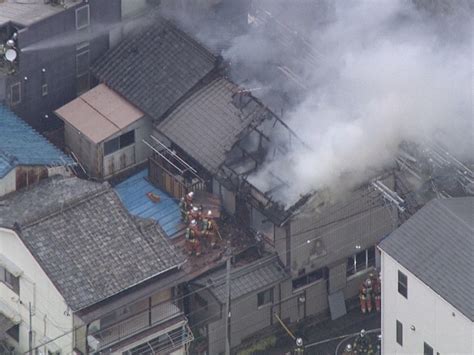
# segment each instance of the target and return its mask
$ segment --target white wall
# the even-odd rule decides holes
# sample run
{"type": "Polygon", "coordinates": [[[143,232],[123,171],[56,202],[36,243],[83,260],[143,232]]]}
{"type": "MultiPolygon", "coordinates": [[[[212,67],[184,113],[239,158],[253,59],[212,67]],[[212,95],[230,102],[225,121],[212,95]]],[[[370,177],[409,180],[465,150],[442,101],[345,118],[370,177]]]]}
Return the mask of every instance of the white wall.
{"type": "MultiPolygon", "coordinates": [[[[20,328],[20,349],[21,353],[28,351],[28,337],[29,315],[28,306],[31,302],[33,313],[32,323],[34,334],[34,345],[38,345],[46,335],[51,340],[71,331],[73,325],[72,312],[69,316],[64,313],[67,309],[65,301],[36,261],[15,233],[9,229],[0,228],[0,253],[12,262],[23,272],[20,277],[20,297],[4,284],[0,282],[0,301],[19,314],[21,319],[20,328]]],[[[68,334],[55,341],[56,347],[52,345],[50,350],[62,349],[62,353],[67,354],[72,352],[72,335],[68,334]]]]}
{"type": "Polygon", "coordinates": [[[5,195],[8,193],[15,191],[16,187],[16,169],[12,169],[7,175],[2,178],[0,178],[0,197],[5,195]]]}
{"type": "Polygon", "coordinates": [[[412,274],[384,252],[382,252],[381,264],[382,286],[382,334],[383,338],[382,349],[382,354],[423,354],[423,345],[426,341],[434,350],[434,354],[474,354],[474,326],[472,322],[412,274]],[[408,299],[398,293],[398,270],[408,276],[408,299]],[[403,324],[403,346],[398,345],[396,341],[396,319],[403,324]],[[415,327],[414,331],[409,328],[413,325],[415,327]]]}

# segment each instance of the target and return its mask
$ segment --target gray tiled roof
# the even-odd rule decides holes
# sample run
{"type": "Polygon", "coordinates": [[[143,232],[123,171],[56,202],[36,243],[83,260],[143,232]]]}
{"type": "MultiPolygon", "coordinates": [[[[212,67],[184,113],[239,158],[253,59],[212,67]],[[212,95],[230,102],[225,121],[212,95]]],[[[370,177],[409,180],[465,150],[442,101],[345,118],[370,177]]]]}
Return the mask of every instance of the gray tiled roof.
{"type": "Polygon", "coordinates": [[[126,38],[116,47],[110,50],[94,64],[92,71],[98,78],[131,102],[154,119],[158,119],[201,80],[215,68],[216,58],[203,46],[169,22],[157,16],[152,16],[152,25],[148,26],[145,30],[130,38],[126,38]]]}
{"type": "Polygon", "coordinates": [[[252,96],[238,93],[239,89],[236,85],[223,78],[217,78],[194,93],[177,107],[163,122],[157,125],[157,129],[182,149],[211,173],[215,173],[225,159],[225,155],[238,140],[240,135],[251,125],[260,123],[264,118],[271,115],[262,105],[252,98],[252,96]]]}
{"type": "Polygon", "coordinates": [[[473,300],[474,286],[474,197],[464,197],[431,201],[388,237],[380,243],[380,248],[388,254],[471,320],[474,321],[474,304],[473,300]]]}
{"type": "MultiPolygon", "coordinates": [[[[279,261],[277,256],[273,255],[253,262],[249,264],[232,270],[231,273],[231,299],[236,299],[252,292],[263,290],[288,278],[289,276],[284,270],[279,261]]],[[[194,283],[201,286],[209,287],[209,289],[221,303],[225,303],[226,299],[226,269],[221,269],[198,279],[194,283]]]]}
{"type": "Polygon", "coordinates": [[[139,220],[130,217],[114,191],[108,185],[82,181],[76,178],[48,179],[31,189],[13,195],[6,201],[12,211],[9,215],[9,221],[20,221],[19,236],[63,296],[69,306],[75,311],[85,308],[177,266],[183,261],[183,257],[176,252],[165,239],[160,228],[151,221],[139,220]],[[43,201],[49,213],[42,212],[39,208],[31,208],[25,216],[21,212],[27,200],[32,205],[41,205],[43,201]],[[14,218],[15,210],[21,218],[14,218]],[[61,198],[62,203],[53,202],[61,198]]]}

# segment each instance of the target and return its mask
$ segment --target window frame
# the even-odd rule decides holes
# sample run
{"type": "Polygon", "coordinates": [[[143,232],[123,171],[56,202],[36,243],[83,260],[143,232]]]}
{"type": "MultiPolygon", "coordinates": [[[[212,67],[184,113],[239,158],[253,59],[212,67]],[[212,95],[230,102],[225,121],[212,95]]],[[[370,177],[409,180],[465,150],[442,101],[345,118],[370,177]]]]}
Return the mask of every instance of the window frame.
{"type": "Polygon", "coordinates": [[[399,269],[398,271],[398,275],[397,279],[398,281],[398,285],[397,290],[398,288],[398,293],[405,297],[407,300],[408,298],[408,280],[407,275],[402,272],[399,269]],[[405,278],[404,283],[401,279],[405,278]]]}
{"type": "Polygon", "coordinates": [[[90,8],[89,4],[86,4],[86,5],[76,8],[75,13],[75,18],[76,30],[81,30],[89,27],[90,25],[90,8]],[[79,25],[78,21],[79,19],[78,13],[79,14],[79,13],[84,10],[87,10],[87,21],[83,25],[79,25]]]}
{"type": "Polygon", "coordinates": [[[403,346],[403,324],[398,320],[396,320],[396,342],[401,346],[403,346]]]}
{"type": "Polygon", "coordinates": [[[4,284],[9,288],[15,293],[20,296],[20,278],[19,276],[15,276],[5,268],[1,266],[0,267],[0,282],[4,284]]]}
{"type": "Polygon", "coordinates": [[[20,81],[15,83],[10,86],[10,101],[11,105],[17,105],[21,103],[22,101],[21,83],[20,81]],[[13,92],[14,88],[15,88],[18,87],[18,100],[14,100],[13,97],[14,97],[13,92]]]}
{"type": "Polygon", "coordinates": [[[257,296],[257,307],[260,308],[270,304],[273,304],[274,298],[273,287],[272,287],[258,293],[257,296]],[[265,301],[265,296],[268,292],[269,294],[269,300],[265,301]]]}
{"type": "Polygon", "coordinates": [[[90,66],[90,49],[88,48],[84,50],[82,50],[76,53],[76,78],[78,78],[84,76],[85,74],[89,74],[90,66]],[[85,56],[83,55],[87,55],[87,69],[84,69],[83,71],[79,70],[81,69],[79,64],[80,62],[80,57],[85,56]]]}
{"type": "Polygon", "coordinates": [[[118,136],[111,139],[105,141],[103,144],[104,157],[112,154],[125,148],[133,145],[136,143],[135,134],[135,130],[133,129],[118,136]],[[122,142],[122,140],[125,140],[124,136],[126,136],[129,135],[133,136],[133,140],[128,142],[122,142]],[[112,150],[106,148],[106,145],[110,145],[114,143],[111,142],[116,142],[116,144],[112,150]]]}
{"type": "Polygon", "coordinates": [[[48,95],[48,85],[47,83],[43,83],[41,88],[42,92],[42,95],[43,97],[48,95]]]}
{"type": "Polygon", "coordinates": [[[17,342],[18,343],[19,343],[20,337],[20,324],[17,324],[7,329],[5,333],[11,338],[17,342]]]}
{"type": "Polygon", "coordinates": [[[428,343],[424,342],[423,349],[423,354],[426,355],[434,355],[434,351],[433,347],[431,347],[428,343]]]}
{"type": "Polygon", "coordinates": [[[324,267],[317,269],[296,278],[292,280],[292,288],[293,292],[297,291],[309,286],[317,283],[323,280],[327,280],[328,279],[329,271],[327,267],[324,267]],[[319,273],[322,274],[318,277],[313,279],[313,277],[319,273]]]}
{"type": "Polygon", "coordinates": [[[347,258],[346,277],[349,278],[359,273],[367,270],[372,267],[376,267],[376,250],[375,246],[370,246],[372,247],[367,248],[356,253],[347,258]],[[364,260],[360,267],[358,265],[357,259],[360,255],[364,260]],[[350,264],[353,267],[349,267],[350,264]]]}

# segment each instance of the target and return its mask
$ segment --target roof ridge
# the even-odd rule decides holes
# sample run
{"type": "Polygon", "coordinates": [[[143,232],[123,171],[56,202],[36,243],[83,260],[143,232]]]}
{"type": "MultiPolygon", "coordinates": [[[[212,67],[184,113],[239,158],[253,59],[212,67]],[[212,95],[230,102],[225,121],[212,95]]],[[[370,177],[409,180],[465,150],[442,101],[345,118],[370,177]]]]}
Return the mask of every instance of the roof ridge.
{"type": "Polygon", "coordinates": [[[70,210],[86,202],[106,193],[113,190],[110,186],[104,187],[104,184],[102,184],[102,188],[100,190],[86,193],[81,197],[76,200],[72,199],[72,202],[68,203],[63,203],[59,209],[56,208],[53,212],[46,214],[24,224],[23,227],[28,228],[60,214],[70,210]]]}

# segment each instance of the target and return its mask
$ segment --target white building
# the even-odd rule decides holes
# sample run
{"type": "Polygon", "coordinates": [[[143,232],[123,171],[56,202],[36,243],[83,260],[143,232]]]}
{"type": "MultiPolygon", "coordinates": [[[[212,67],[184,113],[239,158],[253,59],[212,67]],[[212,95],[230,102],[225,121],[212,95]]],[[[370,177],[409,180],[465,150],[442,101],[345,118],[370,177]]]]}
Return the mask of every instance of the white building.
{"type": "Polygon", "coordinates": [[[184,354],[188,343],[193,339],[180,303],[175,299],[176,287],[173,277],[179,278],[179,269],[185,259],[172,248],[157,225],[150,221],[134,218],[127,214],[114,190],[106,184],[100,184],[74,178],[56,178],[44,180],[32,187],[12,194],[0,201],[0,354],[26,353],[31,347],[35,354],[83,354],[104,352],[109,353],[145,353],[166,349],[167,353],[184,354]]]}
{"type": "Polygon", "coordinates": [[[474,197],[432,200],[381,243],[382,311],[382,354],[474,354],[474,197]]]}

